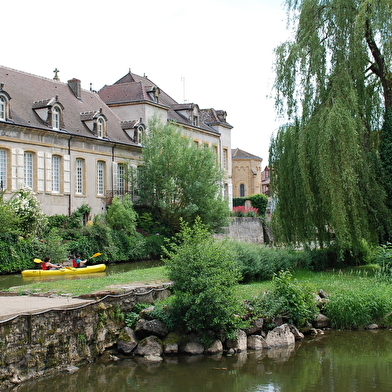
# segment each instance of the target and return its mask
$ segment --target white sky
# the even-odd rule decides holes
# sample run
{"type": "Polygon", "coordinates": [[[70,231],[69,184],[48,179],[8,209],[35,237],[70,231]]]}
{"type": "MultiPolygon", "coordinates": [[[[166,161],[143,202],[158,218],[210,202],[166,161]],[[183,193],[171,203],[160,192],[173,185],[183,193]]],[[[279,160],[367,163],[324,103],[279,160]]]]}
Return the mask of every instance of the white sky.
{"type": "Polygon", "coordinates": [[[278,128],[272,95],[274,48],[287,39],[286,19],[281,0],[94,0],[70,0],[66,1],[32,0],[3,1],[1,8],[2,48],[1,65],[37,75],[52,78],[54,68],[58,68],[61,81],[77,78],[81,80],[83,88],[88,89],[91,83],[96,91],[106,84],[112,84],[126,74],[129,69],[136,74],[145,75],[178,102],[194,102],[201,108],[213,108],[227,111],[227,121],[234,127],[232,131],[232,148],[239,148],[263,158],[263,166],[268,164],[268,151],[271,134],[278,128]]]}

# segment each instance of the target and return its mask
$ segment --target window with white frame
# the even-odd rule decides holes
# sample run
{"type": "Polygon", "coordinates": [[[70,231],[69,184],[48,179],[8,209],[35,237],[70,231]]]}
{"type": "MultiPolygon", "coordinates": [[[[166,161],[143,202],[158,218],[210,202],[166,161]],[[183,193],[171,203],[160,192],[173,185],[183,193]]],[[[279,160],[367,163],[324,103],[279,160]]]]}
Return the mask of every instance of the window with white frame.
{"type": "Polygon", "coordinates": [[[7,189],[7,151],[3,149],[0,149],[0,191],[7,189]]]}
{"type": "Polygon", "coordinates": [[[97,134],[98,138],[103,138],[105,134],[104,132],[105,122],[103,118],[101,116],[97,121],[97,134]]]}
{"type": "Polygon", "coordinates": [[[54,156],[56,155],[52,156],[52,192],[57,193],[61,192],[60,191],[60,156],[54,156]]]}
{"type": "Polygon", "coordinates": [[[84,160],[80,158],[77,158],[76,161],[76,194],[83,194],[84,189],[83,185],[84,173],[84,160]]]}
{"type": "Polygon", "coordinates": [[[2,96],[0,96],[0,120],[6,120],[6,105],[7,103],[4,97],[2,96]]]}
{"type": "Polygon", "coordinates": [[[125,187],[126,179],[125,181],[126,168],[125,164],[118,164],[117,177],[117,186],[118,194],[122,195],[125,194],[125,187]]]}
{"type": "Polygon", "coordinates": [[[105,163],[101,161],[98,161],[97,164],[97,195],[102,196],[104,195],[105,177],[105,163]]]}
{"type": "Polygon", "coordinates": [[[223,150],[223,168],[227,170],[228,168],[228,151],[225,147],[223,150]]]}
{"type": "Polygon", "coordinates": [[[24,155],[24,182],[26,186],[32,189],[33,189],[33,168],[34,170],[33,163],[33,153],[29,152],[25,152],[24,155]]]}
{"type": "Polygon", "coordinates": [[[60,115],[61,115],[59,107],[55,106],[54,106],[52,110],[52,128],[58,130],[60,129],[60,115]]]}

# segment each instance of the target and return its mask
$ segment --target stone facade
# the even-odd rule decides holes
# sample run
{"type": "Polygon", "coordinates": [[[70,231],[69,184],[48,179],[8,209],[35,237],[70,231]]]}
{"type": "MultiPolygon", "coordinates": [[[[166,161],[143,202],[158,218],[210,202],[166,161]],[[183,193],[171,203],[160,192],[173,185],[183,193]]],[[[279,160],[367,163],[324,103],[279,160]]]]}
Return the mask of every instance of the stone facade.
{"type": "Polygon", "coordinates": [[[237,148],[232,150],[232,160],[233,170],[232,174],[233,190],[233,197],[248,197],[252,195],[261,193],[262,172],[261,167],[263,159],[262,158],[249,153],[237,148]]]}

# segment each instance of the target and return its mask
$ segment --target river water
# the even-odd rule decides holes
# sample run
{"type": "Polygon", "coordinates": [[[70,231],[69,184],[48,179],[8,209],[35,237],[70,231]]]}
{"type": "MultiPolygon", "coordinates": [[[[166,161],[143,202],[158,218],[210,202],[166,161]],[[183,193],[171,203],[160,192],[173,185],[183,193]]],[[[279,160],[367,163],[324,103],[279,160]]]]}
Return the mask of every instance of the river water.
{"type": "Polygon", "coordinates": [[[131,392],[135,391],[152,392],[202,392],[206,391],[221,392],[367,392],[371,391],[388,392],[392,391],[392,332],[388,330],[381,331],[331,332],[312,339],[308,338],[292,347],[273,350],[240,353],[232,356],[192,356],[166,357],[161,363],[149,363],[139,358],[129,358],[105,364],[99,362],[83,366],[75,373],[43,380],[27,382],[18,387],[17,392],[40,392],[48,390],[88,392],[131,392]]]}
{"type": "MultiPolygon", "coordinates": [[[[165,357],[161,363],[149,363],[138,357],[123,358],[118,361],[106,363],[98,361],[93,364],[83,365],[76,373],[28,382],[20,385],[15,389],[19,392],[40,392],[48,390],[88,392],[131,392],[135,391],[152,392],[293,392],[392,392],[392,331],[388,330],[374,331],[331,331],[313,338],[307,338],[294,346],[279,349],[240,353],[235,355],[165,357]]],[[[0,276],[0,289],[27,283],[20,275],[0,276]]],[[[108,267],[109,272],[122,271],[149,266],[143,262],[108,267]]],[[[151,266],[155,266],[158,262],[151,262],[151,266]]]]}

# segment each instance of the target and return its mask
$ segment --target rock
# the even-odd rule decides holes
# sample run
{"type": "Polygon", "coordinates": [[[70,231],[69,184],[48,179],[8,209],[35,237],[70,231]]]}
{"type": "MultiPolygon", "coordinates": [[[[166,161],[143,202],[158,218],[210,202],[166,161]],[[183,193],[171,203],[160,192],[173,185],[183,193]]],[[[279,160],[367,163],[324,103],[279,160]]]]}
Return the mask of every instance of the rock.
{"type": "Polygon", "coordinates": [[[127,355],[131,353],[135,348],[138,344],[135,333],[131,328],[125,326],[123,335],[124,339],[120,339],[117,343],[117,348],[120,353],[127,354],[127,355]]]}
{"type": "Polygon", "coordinates": [[[139,316],[141,319],[152,320],[155,318],[152,315],[153,310],[154,312],[155,306],[149,306],[150,307],[143,309],[139,314],[139,316]]]}
{"type": "Polygon", "coordinates": [[[328,328],[330,324],[328,317],[320,313],[319,315],[318,313],[316,320],[313,321],[313,327],[321,329],[322,328],[328,328]]]}
{"type": "Polygon", "coordinates": [[[165,338],[163,341],[163,346],[164,354],[177,354],[179,350],[179,343],[180,338],[176,333],[170,332],[165,338]]]}
{"type": "Polygon", "coordinates": [[[247,337],[247,348],[253,350],[260,350],[266,348],[267,348],[267,344],[264,338],[260,335],[252,335],[247,337]]]}
{"type": "Polygon", "coordinates": [[[161,356],[151,355],[146,355],[148,356],[143,357],[147,360],[151,362],[159,362],[163,361],[163,358],[161,356]]]}
{"type": "Polygon", "coordinates": [[[247,335],[251,335],[260,334],[263,327],[264,320],[262,319],[264,318],[258,318],[256,319],[251,321],[251,327],[244,330],[245,331],[247,335]]]}
{"type": "Polygon", "coordinates": [[[299,340],[305,339],[304,338],[304,334],[299,331],[293,324],[289,324],[290,330],[294,335],[296,341],[299,340]]]}
{"type": "Polygon", "coordinates": [[[182,348],[181,346],[181,351],[186,354],[195,355],[203,354],[204,352],[204,347],[201,343],[194,341],[193,341],[186,343],[182,348]]]}
{"type": "Polygon", "coordinates": [[[247,347],[247,336],[244,330],[238,330],[237,333],[237,338],[233,340],[228,339],[225,343],[227,349],[232,349],[236,352],[246,351],[247,347]]]}
{"type": "Polygon", "coordinates": [[[135,333],[138,339],[143,339],[148,336],[153,335],[157,336],[157,337],[161,338],[165,337],[168,333],[168,329],[165,324],[159,320],[155,319],[152,320],[140,319],[136,322],[135,333]]]}
{"type": "Polygon", "coordinates": [[[134,354],[145,357],[152,356],[161,356],[163,352],[163,346],[161,341],[158,337],[154,336],[149,336],[139,342],[139,344],[134,351],[134,354]]]}
{"type": "Polygon", "coordinates": [[[220,340],[216,340],[211,346],[207,348],[206,353],[212,355],[223,352],[223,345],[221,341],[220,340]]]}
{"type": "Polygon", "coordinates": [[[375,330],[379,328],[380,327],[376,324],[371,324],[367,326],[366,329],[369,330],[375,330]]]}
{"type": "Polygon", "coordinates": [[[266,344],[267,342],[268,347],[276,347],[287,346],[293,344],[295,344],[295,339],[294,335],[290,330],[290,328],[288,324],[284,324],[280,326],[275,328],[271,331],[268,332],[266,339],[266,344]]]}
{"type": "Polygon", "coordinates": [[[68,365],[65,369],[65,371],[71,374],[72,374],[78,371],[79,369],[80,368],[75,366],[71,365],[69,367],[68,365]]]}

